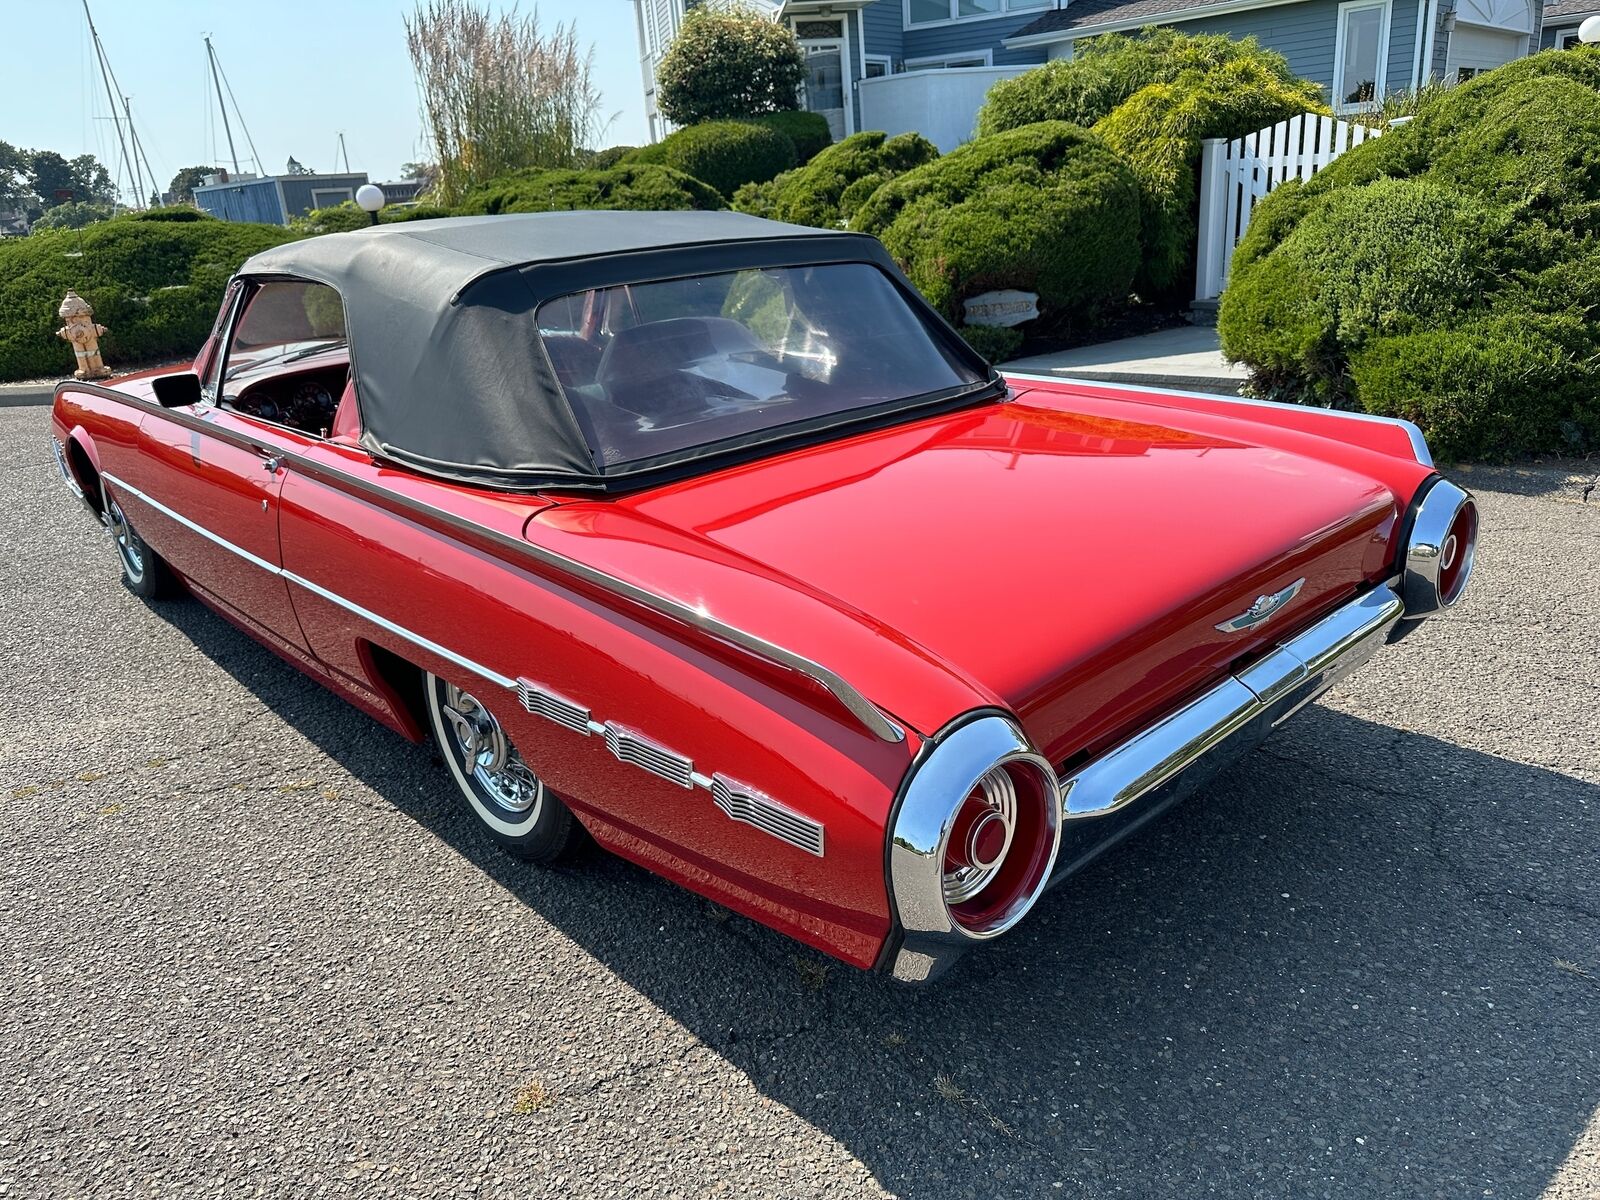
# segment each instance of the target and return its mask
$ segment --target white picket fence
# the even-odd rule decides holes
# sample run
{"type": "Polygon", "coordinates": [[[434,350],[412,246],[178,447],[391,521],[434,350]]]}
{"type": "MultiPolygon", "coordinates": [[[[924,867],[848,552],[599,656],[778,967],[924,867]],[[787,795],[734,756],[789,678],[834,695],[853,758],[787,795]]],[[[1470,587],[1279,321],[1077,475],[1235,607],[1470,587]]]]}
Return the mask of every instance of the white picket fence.
{"type": "Polygon", "coordinates": [[[1196,301],[1214,300],[1226,285],[1232,253],[1246,230],[1255,204],[1275,187],[1291,178],[1307,179],[1345,151],[1377,135],[1382,131],[1325,116],[1302,114],[1234,140],[1206,139],[1203,144],[1199,201],[1199,235],[1196,264],[1196,301]]]}

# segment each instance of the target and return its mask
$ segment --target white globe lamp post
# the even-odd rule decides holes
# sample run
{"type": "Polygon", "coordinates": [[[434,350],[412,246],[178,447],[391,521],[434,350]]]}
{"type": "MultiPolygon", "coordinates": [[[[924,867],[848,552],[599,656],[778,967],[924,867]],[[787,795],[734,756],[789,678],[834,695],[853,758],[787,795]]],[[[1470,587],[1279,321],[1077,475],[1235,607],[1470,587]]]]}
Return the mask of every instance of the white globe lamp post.
{"type": "Polygon", "coordinates": [[[1590,16],[1590,17],[1581,23],[1578,32],[1579,41],[1586,44],[1600,43],[1600,15],[1590,16]]]}
{"type": "Polygon", "coordinates": [[[376,225],[378,221],[378,213],[385,204],[385,198],[382,189],[376,185],[369,183],[363,185],[356,191],[355,200],[358,206],[368,213],[372,225],[376,225]]]}

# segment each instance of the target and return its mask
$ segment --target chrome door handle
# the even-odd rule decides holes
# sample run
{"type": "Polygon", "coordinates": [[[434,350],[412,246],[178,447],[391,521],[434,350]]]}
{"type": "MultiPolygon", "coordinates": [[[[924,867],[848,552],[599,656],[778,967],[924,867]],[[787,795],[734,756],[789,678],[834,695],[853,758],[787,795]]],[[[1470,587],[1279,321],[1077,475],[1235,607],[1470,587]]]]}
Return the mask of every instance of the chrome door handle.
{"type": "Polygon", "coordinates": [[[270,456],[262,460],[263,469],[270,474],[275,474],[282,468],[283,462],[281,456],[270,456]]]}

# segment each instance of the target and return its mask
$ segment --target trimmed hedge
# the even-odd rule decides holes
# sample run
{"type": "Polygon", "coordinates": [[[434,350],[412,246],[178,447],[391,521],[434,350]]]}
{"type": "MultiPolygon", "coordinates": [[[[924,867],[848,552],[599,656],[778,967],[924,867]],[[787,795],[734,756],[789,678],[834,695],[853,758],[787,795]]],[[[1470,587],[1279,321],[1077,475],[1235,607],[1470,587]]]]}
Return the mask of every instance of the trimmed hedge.
{"type": "Polygon", "coordinates": [[[879,130],[855,134],[821,152],[811,162],[764,184],[747,185],[734,194],[734,209],[793,223],[829,228],[848,222],[869,196],[890,179],[938,158],[938,148],[921,136],[910,132],[891,138],[879,130]]]}
{"type": "Polygon", "coordinates": [[[467,194],[454,213],[464,215],[591,209],[666,210],[709,210],[725,208],[722,196],[707,184],[663,165],[627,164],[603,171],[530,169],[497,179],[467,194]]]}
{"type": "Polygon", "coordinates": [[[878,235],[928,300],[954,320],[964,299],[989,290],[1014,287],[1039,293],[1042,317],[1057,327],[1092,318],[1103,308],[1126,300],[1139,259],[1139,191],[1131,171],[1091,133],[1065,122],[1044,122],[969,142],[940,159],[906,173],[878,188],[856,213],[854,228],[878,235]]]}
{"type": "Polygon", "coordinates": [[[1003,363],[1013,356],[1024,340],[1023,332],[1015,327],[992,326],[962,326],[958,332],[971,348],[990,364],[1003,363]]]}
{"type": "Polygon", "coordinates": [[[1141,292],[1154,296],[1171,295],[1190,286],[1198,220],[1197,182],[1203,138],[1236,138],[1320,106],[1316,86],[1298,80],[1286,81],[1283,73],[1265,65],[1266,55],[1240,56],[1208,70],[1185,70],[1173,79],[1144,86],[1097,123],[1092,130],[1130,165],[1142,188],[1144,258],[1137,283],[1141,292]]]}
{"type": "MultiPolygon", "coordinates": [[[[368,227],[371,223],[369,215],[352,201],[344,201],[337,205],[312,210],[291,220],[291,228],[302,234],[314,234],[350,231],[368,227]]],[[[387,207],[379,211],[379,224],[385,224],[443,217],[453,215],[451,210],[439,206],[418,204],[406,207],[387,207]]]]}
{"type": "Polygon", "coordinates": [[[1308,87],[1307,102],[1316,105],[1320,92],[1313,86],[1295,78],[1282,54],[1262,49],[1254,38],[1238,40],[1219,34],[1188,35],[1169,28],[1151,28],[1134,35],[1108,34],[1075,42],[1073,59],[1054,61],[992,86],[978,117],[977,133],[980,138],[1041,121],[1060,120],[1091,127],[1144,87],[1173,82],[1188,71],[1208,72],[1241,60],[1253,62],[1279,85],[1308,87]]]}
{"type": "Polygon", "coordinates": [[[639,147],[628,145],[616,145],[593,152],[584,165],[585,169],[594,170],[603,170],[612,168],[637,153],[639,147]]]}
{"type": "Polygon", "coordinates": [[[71,348],[54,335],[61,322],[56,312],[67,289],[74,289],[94,306],[95,320],[110,329],[102,343],[108,362],[115,366],[193,354],[210,332],[227,279],[247,257],[297,236],[282,227],[227,222],[197,214],[193,219],[143,213],[120,216],[77,231],[44,231],[0,243],[0,380],[69,375],[74,366],[71,348]]]}
{"type": "Polygon", "coordinates": [[[659,164],[704,182],[726,198],[731,198],[743,184],[766,182],[796,165],[798,158],[795,143],[780,129],[745,121],[712,121],[678,130],[656,144],[639,149],[625,159],[624,164],[659,164]]]}
{"type": "Polygon", "coordinates": [[[826,118],[820,114],[801,110],[792,110],[747,117],[736,118],[748,123],[777,130],[789,137],[795,147],[798,164],[803,165],[833,144],[832,132],[826,118]]]}
{"type": "Polygon", "coordinates": [[[1428,99],[1412,121],[1350,151],[1305,183],[1280,186],[1259,205],[1235,256],[1218,319],[1224,352],[1250,366],[1256,390],[1281,399],[1358,406],[1370,412],[1404,415],[1419,422],[1440,457],[1499,457],[1526,452],[1573,452],[1600,445],[1600,390],[1595,387],[1600,338],[1595,319],[1600,303],[1600,49],[1580,48],[1524,58],[1428,99]]]}

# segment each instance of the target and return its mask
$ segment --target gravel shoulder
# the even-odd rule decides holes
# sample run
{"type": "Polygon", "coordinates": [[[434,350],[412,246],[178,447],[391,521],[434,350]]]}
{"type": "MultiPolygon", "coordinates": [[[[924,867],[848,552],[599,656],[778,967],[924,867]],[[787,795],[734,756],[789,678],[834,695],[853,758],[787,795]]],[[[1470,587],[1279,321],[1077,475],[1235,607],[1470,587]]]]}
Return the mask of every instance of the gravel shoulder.
{"type": "Polygon", "coordinates": [[[850,970],[634,868],[600,855],[552,873],[513,862],[480,836],[429,753],[382,730],[194,602],[146,606],[119,587],[109,546],[59,484],[45,444],[45,409],[0,409],[0,880],[0,1197],[247,1195],[901,1197],[1541,1197],[1570,1200],[1600,1196],[1600,501],[1581,502],[1576,473],[1472,470],[1487,529],[1475,591],[1287,726],[1213,788],[1047,897],[1028,921],[932,989],[913,991],[850,970]]]}

